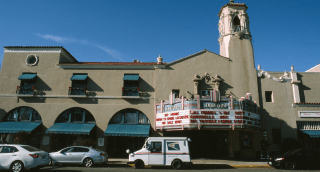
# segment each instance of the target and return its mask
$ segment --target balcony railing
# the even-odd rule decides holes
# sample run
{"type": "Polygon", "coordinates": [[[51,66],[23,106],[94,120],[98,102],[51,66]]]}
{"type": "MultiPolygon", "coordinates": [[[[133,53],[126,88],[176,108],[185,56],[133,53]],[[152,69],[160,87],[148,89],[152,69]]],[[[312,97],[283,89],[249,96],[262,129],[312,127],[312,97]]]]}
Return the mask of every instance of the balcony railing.
{"type": "Polygon", "coordinates": [[[86,95],[87,90],[86,87],[69,87],[68,95],[86,95]]]}
{"type": "Polygon", "coordinates": [[[33,95],[35,90],[35,86],[29,86],[25,87],[17,86],[16,94],[23,95],[33,95]]]}
{"type": "Polygon", "coordinates": [[[139,94],[140,88],[138,87],[122,87],[122,95],[125,96],[139,96],[139,94]]]}
{"type": "Polygon", "coordinates": [[[234,25],[232,29],[233,34],[234,32],[238,32],[243,31],[244,33],[244,27],[239,25],[234,25]]]}

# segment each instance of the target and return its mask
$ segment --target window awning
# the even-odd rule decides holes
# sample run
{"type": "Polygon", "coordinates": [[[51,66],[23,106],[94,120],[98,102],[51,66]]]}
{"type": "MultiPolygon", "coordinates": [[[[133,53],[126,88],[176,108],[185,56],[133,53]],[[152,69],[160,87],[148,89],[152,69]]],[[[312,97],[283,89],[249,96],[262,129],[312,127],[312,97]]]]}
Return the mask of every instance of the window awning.
{"type": "Polygon", "coordinates": [[[88,75],[83,74],[79,75],[81,74],[75,74],[69,79],[72,80],[86,80],[88,75]]]}
{"type": "Polygon", "coordinates": [[[135,74],[125,74],[123,80],[126,81],[138,81],[139,79],[139,75],[137,74],[133,75],[135,74]]]}
{"type": "Polygon", "coordinates": [[[319,138],[320,136],[320,130],[299,130],[302,131],[304,133],[309,135],[310,137],[315,138],[319,138]]]}
{"type": "Polygon", "coordinates": [[[41,124],[43,124],[40,122],[1,122],[0,125],[0,133],[12,133],[25,132],[30,133],[41,124]]]}
{"type": "Polygon", "coordinates": [[[22,80],[31,80],[36,79],[34,78],[38,75],[36,74],[23,74],[17,79],[22,80]]]}
{"type": "Polygon", "coordinates": [[[96,124],[78,123],[56,123],[48,129],[47,128],[46,133],[61,134],[85,134],[89,135],[91,130],[93,129],[96,124]]]}
{"type": "Polygon", "coordinates": [[[140,137],[149,137],[150,125],[134,125],[116,124],[109,124],[104,134],[106,136],[123,136],[140,137]]]}

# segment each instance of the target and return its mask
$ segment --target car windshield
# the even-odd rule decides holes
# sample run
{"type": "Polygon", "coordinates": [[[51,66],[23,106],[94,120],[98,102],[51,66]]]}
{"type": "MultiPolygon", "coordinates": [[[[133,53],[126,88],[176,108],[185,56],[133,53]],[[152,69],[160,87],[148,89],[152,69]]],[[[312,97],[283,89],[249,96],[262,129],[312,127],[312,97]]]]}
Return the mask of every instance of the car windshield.
{"type": "Polygon", "coordinates": [[[31,146],[20,146],[30,152],[43,151],[41,150],[31,146]]]}
{"type": "Polygon", "coordinates": [[[282,155],[286,156],[289,156],[295,154],[301,150],[302,149],[295,149],[297,150],[292,150],[287,152],[282,155]]]}

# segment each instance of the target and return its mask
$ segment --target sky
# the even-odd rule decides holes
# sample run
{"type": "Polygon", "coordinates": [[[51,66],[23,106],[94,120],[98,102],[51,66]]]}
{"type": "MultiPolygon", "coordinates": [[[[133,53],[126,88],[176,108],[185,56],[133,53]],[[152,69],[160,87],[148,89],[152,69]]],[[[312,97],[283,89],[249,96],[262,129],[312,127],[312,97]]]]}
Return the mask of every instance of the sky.
{"type": "MultiPolygon", "coordinates": [[[[218,54],[220,50],[218,24],[219,19],[218,14],[222,6],[227,4],[230,0],[95,0],[91,1],[77,0],[15,0],[13,1],[1,1],[0,12],[1,20],[0,47],[9,46],[62,46],[66,49],[80,62],[131,62],[135,59],[145,62],[155,62],[160,53],[165,62],[171,62],[206,49],[218,54]]],[[[249,18],[255,58],[255,67],[259,64],[264,71],[289,71],[292,64],[297,72],[303,72],[319,64],[320,44],[320,22],[318,12],[320,1],[316,0],[235,0],[235,3],[244,3],[249,7],[247,11],[249,18]]],[[[2,48],[0,52],[0,62],[2,63],[4,52],[2,48]]]]}

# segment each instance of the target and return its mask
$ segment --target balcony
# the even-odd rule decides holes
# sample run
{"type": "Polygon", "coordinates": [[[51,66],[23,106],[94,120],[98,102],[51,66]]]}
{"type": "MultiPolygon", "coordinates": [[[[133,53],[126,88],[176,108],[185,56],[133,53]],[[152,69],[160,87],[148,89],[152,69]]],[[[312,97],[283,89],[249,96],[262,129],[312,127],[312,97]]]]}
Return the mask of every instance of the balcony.
{"type": "Polygon", "coordinates": [[[122,87],[122,96],[139,96],[139,94],[140,88],[138,87],[122,87]]]}
{"type": "Polygon", "coordinates": [[[34,95],[35,91],[36,87],[35,89],[35,86],[24,86],[26,87],[21,86],[17,86],[17,88],[16,93],[18,97],[32,97],[34,95]]]}
{"type": "Polygon", "coordinates": [[[69,97],[80,97],[78,98],[86,97],[87,93],[87,88],[85,87],[69,87],[68,94],[69,97]]]}

